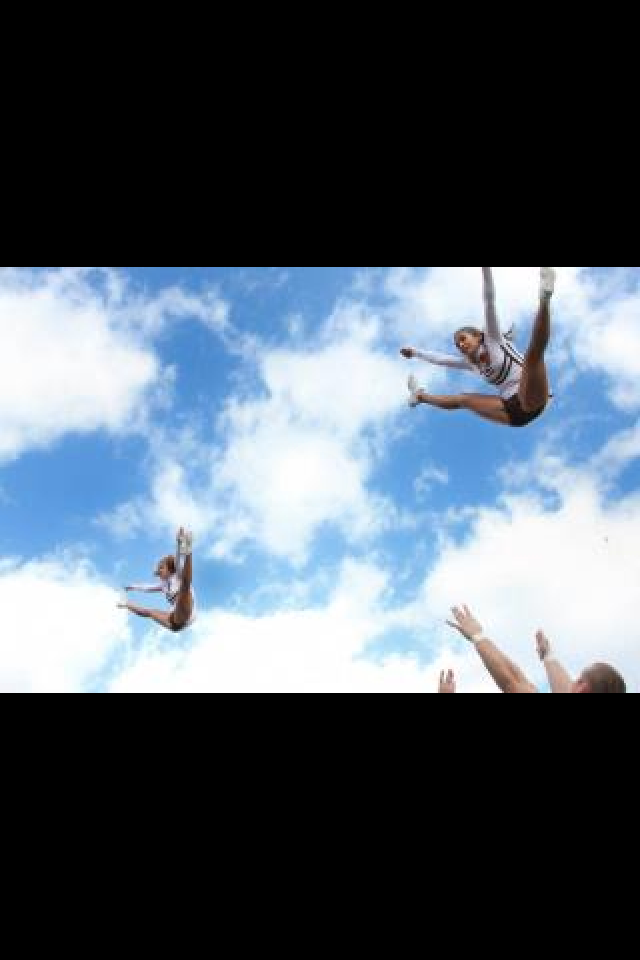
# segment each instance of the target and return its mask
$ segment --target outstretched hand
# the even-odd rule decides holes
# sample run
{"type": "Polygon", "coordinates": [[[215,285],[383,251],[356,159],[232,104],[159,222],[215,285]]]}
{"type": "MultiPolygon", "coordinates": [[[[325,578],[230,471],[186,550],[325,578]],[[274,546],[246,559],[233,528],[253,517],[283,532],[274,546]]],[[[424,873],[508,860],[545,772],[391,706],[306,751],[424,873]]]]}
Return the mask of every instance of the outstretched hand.
{"type": "Polygon", "coordinates": [[[538,654],[543,663],[550,657],[552,652],[551,643],[544,633],[545,632],[539,631],[536,638],[538,654]]]}
{"type": "Polygon", "coordinates": [[[457,688],[454,671],[450,669],[448,672],[442,671],[440,676],[439,693],[442,694],[454,694],[457,692],[457,688]]]}
{"type": "Polygon", "coordinates": [[[472,641],[472,639],[483,632],[483,628],[479,621],[475,618],[467,605],[461,608],[453,607],[454,621],[447,621],[448,625],[462,634],[467,640],[472,641]]]}

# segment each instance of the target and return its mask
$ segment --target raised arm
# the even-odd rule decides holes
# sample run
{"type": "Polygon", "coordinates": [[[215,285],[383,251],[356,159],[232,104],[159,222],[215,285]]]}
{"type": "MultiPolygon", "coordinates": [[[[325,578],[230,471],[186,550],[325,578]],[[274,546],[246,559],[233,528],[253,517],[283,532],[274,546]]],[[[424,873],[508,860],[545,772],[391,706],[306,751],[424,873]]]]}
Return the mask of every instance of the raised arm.
{"type": "Polygon", "coordinates": [[[157,584],[145,585],[132,585],[125,588],[127,592],[136,592],[149,594],[154,593],[163,593],[164,589],[162,585],[155,583],[157,584]]]}
{"type": "Polygon", "coordinates": [[[491,267],[482,267],[484,284],[484,293],[486,332],[489,338],[499,341],[502,339],[501,327],[497,313],[495,284],[491,267]]]}
{"type": "Polygon", "coordinates": [[[551,644],[549,640],[543,632],[537,633],[537,648],[539,656],[545,667],[552,693],[557,694],[568,694],[571,692],[573,685],[572,679],[560,662],[555,658],[551,644]]]}
{"type": "Polygon", "coordinates": [[[435,365],[449,368],[475,371],[474,366],[466,358],[452,356],[431,352],[427,352],[411,348],[405,348],[401,352],[406,359],[418,359],[429,363],[435,365]]]}
{"type": "Polygon", "coordinates": [[[487,670],[503,693],[512,694],[525,694],[538,693],[537,689],[527,678],[517,665],[510,660],[492,641],[485,636],[482,626],[466,606],[453,609],[454,621],[448,621],[449,626],[457,630],[468,640],[474,644],[487,670]]]}

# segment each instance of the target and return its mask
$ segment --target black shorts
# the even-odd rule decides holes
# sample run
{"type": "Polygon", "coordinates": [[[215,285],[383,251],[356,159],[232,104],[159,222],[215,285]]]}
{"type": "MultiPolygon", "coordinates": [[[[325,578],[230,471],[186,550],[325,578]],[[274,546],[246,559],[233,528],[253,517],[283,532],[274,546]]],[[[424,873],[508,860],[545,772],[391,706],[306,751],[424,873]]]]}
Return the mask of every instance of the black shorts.
{"type": "Polygon", "coordinates": [[[186,628],[187,624],[177,625],[175,618],[175,612],[171,612],[169,619],[169,622],[173,633],[179,633],[183,632],[186,628]]]}
{"type": "Polygon", "coordinates": [[[546,411],[546,405],[536,411],[528,412],[523,409],[519,396],[517,395],[507,400],[502,400],[512,427],[525,427],[540,417],[546,411]]]}

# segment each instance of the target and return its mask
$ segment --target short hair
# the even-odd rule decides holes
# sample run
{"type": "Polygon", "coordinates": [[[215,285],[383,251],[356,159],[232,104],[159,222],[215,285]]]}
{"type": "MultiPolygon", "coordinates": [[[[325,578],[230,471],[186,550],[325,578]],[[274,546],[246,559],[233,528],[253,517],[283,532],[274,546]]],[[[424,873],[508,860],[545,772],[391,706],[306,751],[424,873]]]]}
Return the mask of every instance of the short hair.
{"type": "Polygon", "coordinates": [[[626,683],[621,675],[611,666],[599,663],[586,670],[583,676],[592,694],[627,694],[627,689],[626,683]]]}

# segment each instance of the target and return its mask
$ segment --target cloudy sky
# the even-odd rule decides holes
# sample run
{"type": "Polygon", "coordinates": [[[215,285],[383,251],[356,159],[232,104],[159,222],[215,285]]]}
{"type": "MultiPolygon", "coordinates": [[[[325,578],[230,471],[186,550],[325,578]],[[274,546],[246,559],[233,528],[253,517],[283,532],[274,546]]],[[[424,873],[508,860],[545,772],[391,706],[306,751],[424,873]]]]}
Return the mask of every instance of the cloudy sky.
{"type": "MultiPolygon", "coordinates": [[[[534,634],[542,626],[573,673],[602,658],[619,666],[635,691],[640,684],[640,619],[636,602],[640,573],[640,275],[636,267],[560,267],[551,364],[556,400],[546,417],[525,431],[507,430],[461,413],[407,409],[406,379],[413,368],[434,393],[485,390],[468,375],[405,362],[398,353],[405,344],[449,352],[454,329],[482,318],[480,267],[0,267],[0,319],[3,361],[0,382],[0,596],[5,621],[0,637],[0,691],[294,691],[433,692],[440,668],[455,667],[462,691],[493,691],[473,651],[444,625],[452,604],[466,602],[476,610],[486,631],[543,687],[534,634]],[[150,580],[155,562],[172,549],[176,526],[191,524],[197,535],[196,578],[200,617],[192,630],[175,637],[116,608],[122,584],[150,580]]],[[[507,327],[516,320],[519,346],[525,347],[537,299],[537,267],[497,267],[500,311],[507,327]]]]}

